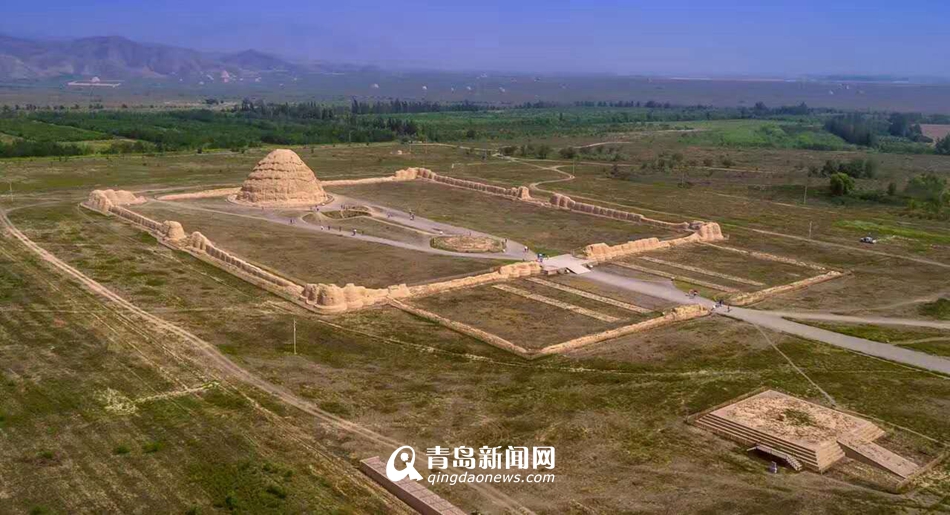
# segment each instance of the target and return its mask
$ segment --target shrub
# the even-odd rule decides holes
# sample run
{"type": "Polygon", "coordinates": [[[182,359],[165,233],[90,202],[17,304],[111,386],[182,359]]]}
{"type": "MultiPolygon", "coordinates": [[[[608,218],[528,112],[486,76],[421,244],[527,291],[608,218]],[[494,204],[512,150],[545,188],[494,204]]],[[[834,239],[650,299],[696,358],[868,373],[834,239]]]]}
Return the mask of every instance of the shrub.
{"type": "Polygon", "coordinates": [[[288,495],[285,489],[279,485],[271,484],[267,486],[265,491],[270,494],[280,499],[285,499],[288,495]]]}
{"type": "Polygon", "coordinates": [[[918,311],[921,315],[942,320],[950,320],[950,298],[941,298],[931,302],[923,304],[918,308],[918,311]]]}
{"type": "Polygon", "coordinates": [[[143,445],[143,453],[150,454],[158,452],[161,448],[161,442],[150,442],[143,445]]]}
{"type": "Polygon", "coordinates": [[[855,185],[854,181],[851,177],[844,173],[838,173],[831,175],[829,182],[829,188],[832,196],[848,196],[854,189],[855,185]]]}
{"type": "Polygon", "coordinates": [[[125,455],[130,453],[131,451],[129,447],[123,444],[124,445],[119,445],[115,447],[113,451],[115,455],[125,455]]]}
{"type": "Polygon", "coordinates": [[[573,147],[563,147],[559,152],[560,157],[564,159],[569,159],[567,160],[574,159],[577,155],[577,150],[573,147]]]}
{"type": "Polygon", "coordinates": [[[938,140],[935,146],[935,151],[939,154],[946,155],[950,155],[950,134],[949,134],[943,138],[938,140]]]}

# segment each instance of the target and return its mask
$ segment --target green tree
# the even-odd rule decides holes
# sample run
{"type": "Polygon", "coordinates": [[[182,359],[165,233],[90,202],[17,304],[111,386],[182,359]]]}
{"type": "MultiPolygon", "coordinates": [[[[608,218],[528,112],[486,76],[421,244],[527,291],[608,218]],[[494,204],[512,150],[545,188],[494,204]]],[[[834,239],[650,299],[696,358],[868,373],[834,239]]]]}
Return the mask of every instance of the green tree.
{"type": "Polygon", "coordinates": [[[940,215],[950,202],[950,189],[948,189],[947,180],[932,173],[929,173],[916,176],[909,180],[905,188],[905,194],[911,198],[912,207],[916,204],[922,204],[924,209],[936,215],[940,215]]]}
{"type": "Polygon", "coordinates": [[[832,160],[826,160],[826,161],[821,170],[821,174],[824,176],[831,176],[838,172],[838,165],[836,161],[832,160]]]}
{"type": "Polygon", "coordinates": [[[946,155],[950,155],[950,134],[949,134],[943,138],[938,140],[936,144],[935,149],[938,154],[946,155]]]}
{"type": "Polygon", "coordinates": [[[854,190],[855,184],[853,179],[845,173],[836,173],[830,176],[829,183],[830,192],[832,196],[845,196],[850,194],[854,190]]]}

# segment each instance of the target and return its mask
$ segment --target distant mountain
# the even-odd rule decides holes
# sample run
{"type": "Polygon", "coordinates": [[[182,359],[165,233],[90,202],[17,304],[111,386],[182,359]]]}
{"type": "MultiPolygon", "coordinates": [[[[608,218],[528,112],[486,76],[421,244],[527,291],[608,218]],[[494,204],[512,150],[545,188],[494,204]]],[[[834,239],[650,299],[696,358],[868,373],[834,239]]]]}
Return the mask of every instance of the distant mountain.
{"type": "Polygon", "coordinates": [[[220,58],[221,62],[227,65],[249,70],[262,71],[285,71],[294,67],[280,58],[254,50],[246,50],[241,52],[224,56],[220,58]]]}
{"type": "Polygon", "coordinates": [[[97,76],[103,79],[211,77],[215,80],[257,75],[262,72],[286,71],[291,72],[297,71],[299,67],[274,56],[252,50],[248,50],[233,54],[216,55],[195,50],[162,45],[138,43],[122,37],[91,37],[62,42],[36,41],[0,35],[0,79],[39,79],[61,77],[88,77],[97,76]]]}

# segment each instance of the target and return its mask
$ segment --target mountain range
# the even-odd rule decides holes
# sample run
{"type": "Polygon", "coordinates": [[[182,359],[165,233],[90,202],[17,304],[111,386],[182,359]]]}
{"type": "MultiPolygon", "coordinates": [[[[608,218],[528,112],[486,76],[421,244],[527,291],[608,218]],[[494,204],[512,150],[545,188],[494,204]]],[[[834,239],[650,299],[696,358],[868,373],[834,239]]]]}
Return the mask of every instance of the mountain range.
{"type": "Polygon", "coordinates": [[[301,73],[309,71],[326,71],[324,65],[291,63],[275,56],[251,49],[226,55],[164,45],[141,43],[117,36],[91,37],[65,41],[40,41],[0,35],[0,80],[99,77],[104,80],[143,78],[176,78],[211,77],[215,80],[239,77],[252,77],[275,72],[301,73]]]}

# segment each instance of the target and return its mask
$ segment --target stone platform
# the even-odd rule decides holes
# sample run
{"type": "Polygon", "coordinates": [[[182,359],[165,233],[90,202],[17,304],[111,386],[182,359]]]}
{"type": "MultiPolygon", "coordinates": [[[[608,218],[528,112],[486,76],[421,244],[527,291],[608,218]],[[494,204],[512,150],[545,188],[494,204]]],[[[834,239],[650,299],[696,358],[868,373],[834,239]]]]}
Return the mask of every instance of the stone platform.
{"type": "Polygon", "coordinates": [[[696,425],[748,446],[766,446],[793,457],[807,469],[822,473],[847,456],[881,468],[904,478],[917,470],[917,465],[872,442],[885,434],[878,426],[864,419],[775,391],[769,390],[712,411],[697,419],[696,425]]]}

